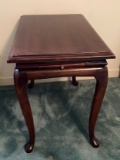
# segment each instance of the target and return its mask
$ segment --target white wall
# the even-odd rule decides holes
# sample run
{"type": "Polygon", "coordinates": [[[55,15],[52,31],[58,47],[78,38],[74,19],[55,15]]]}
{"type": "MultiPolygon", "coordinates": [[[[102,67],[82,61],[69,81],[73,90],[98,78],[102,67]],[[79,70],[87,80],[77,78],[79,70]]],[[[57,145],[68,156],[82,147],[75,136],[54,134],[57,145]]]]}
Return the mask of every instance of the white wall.
{"type": "Polygon", "coordinates": [[[20,15],[31,14],[73,14],[77,13],[84,14],[85,16],[94,28],[102,38],[115,54],[116,55],[116,59],[112,60],[108,60],[109,76],[112,77],[116,77],[119,75],[120,51],[120,0],[86,0],[18,0],[20,1],[14,0],[0,0],[0,85],[4,85],[13,83],[12,78],[14,68],[14,64],[7,64],[7,59],[12,43],[16,30],[16,29],[20,15]]]}

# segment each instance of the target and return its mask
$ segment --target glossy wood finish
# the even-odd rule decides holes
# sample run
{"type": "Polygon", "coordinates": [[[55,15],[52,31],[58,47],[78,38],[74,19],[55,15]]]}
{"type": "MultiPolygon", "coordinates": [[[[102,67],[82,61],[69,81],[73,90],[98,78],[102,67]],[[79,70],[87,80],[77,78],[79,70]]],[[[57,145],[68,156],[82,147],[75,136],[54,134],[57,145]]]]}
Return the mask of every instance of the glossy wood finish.
{"type": "Polygon", "coordinates": [[[19,100],[20,106],[25,120],[29,133],[29,137],[30,137],[28,142],[25,146],[25,148],[26,152],[30,153],[33,149],[34,148],[35,136],[34,126],[32,114],[30,105],[27,94],[26,89],[27,84],[28,80],[27,75],[26,73],[20,73],[18,69],[15,69],[14,75],[14,79],[16,90],[17,95],[19,100]]]}
{"type": "Polygon", "coordinates": [[[8,62],[22,63],[25,62],[25,63],[32,62],[46,62],[44,63],[53,62],[76,62],[91,60],[99,60],[109,58],[114,58],[115,56],[91,26],[84,17],[83,15],[43,15],[39,16],[35,15],[30,15],[32,16],[21,16],[18,28],[10,55],[8,62]]]}
{"type": "Polygon", "coordinates": [[[84,15],[36,15],[32,16],[22,16],[19,23],[18,28],[10,55],[8,59],[8,63],[16,63],[16,67],[14,73],[14,79],[16,91],[23,115],[24,116],[29,133],[29,139],[25,147],[26,152],[30,152],[33,150],[35,141],[35,135],[33,119],[31,109],[26,90],[26,87],[31,88],[34,86],[34,79],[44,79],[58,77],[72,77],[72,84],[76,86],[78,85],[76,78],[76,76],[90,76],[96,78],[96,88],[91,108],[91,111],[89,121],[89,133],[90,141],[93,147],[97,148],[99,145],[99,140],[95,136],[95,126],[107,85],[108,73],[106,65],[107,65],[106,59],[111,58],[115,58],[114,54],[111,51],[83,16],[84,15]]]}
{"type": "Polygon", "coordinates": [[[58,77],[71,76],[75,77],[78,76],[90,76],[95,77],[97,83],[96,84],[96,89],[93,100],[90,117],[89,122],[89,133],[90,141],[93,147],[97,148],[99,146],[99,142],[97,138],[94,135],[95,126],[96,122],[100,109],[101,105],[105,92],[107,84],[107,79],[108,79],[107,75],[108,75],[107,71],[107,67],[102,67],[104,68],[88,69],[69,69],[69,73],[68,70],[54,70],[52,73],[50,70],[40,71],[31,71],[29,70],[28,72],[20,71],[17,69],[15,69],[15,84],[18,97],[21,107],[26,123],[29,131],[30,139],[27,144],[27,146],[25,149],[27,153],[31,152],[34,146],[34,141],[35,137],[34,132],[34,128],[33,121],[31,113],[30,105],[26,94],[26,90],[25,88],[27,84],[27,81],[32,78],[37,79],[58,77]]]}
{"type": "Polygon", "coordinates": [[[107,85],[108,77],[108,72],[107,67],[105,67],[97,71],[94,75],[94,76],[96,80],[96,87],[93,100],[91,108],[91,111],[89,119],[89,133],[90,141],[93,147],[98,148],[99,146],[99,141],[95,136],[94,134],[95,126],[97,119],[102,103],[106,89],[107,85]]]}

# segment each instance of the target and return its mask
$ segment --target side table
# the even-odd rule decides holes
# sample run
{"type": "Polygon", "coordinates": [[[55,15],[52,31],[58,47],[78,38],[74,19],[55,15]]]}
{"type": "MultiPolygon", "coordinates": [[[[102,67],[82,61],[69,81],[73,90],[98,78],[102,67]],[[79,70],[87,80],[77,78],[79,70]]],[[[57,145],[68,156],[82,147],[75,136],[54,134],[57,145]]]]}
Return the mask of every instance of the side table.
{"type": "Polygon", "coordinates": [[[14,82],[18,98],[25,121],[29,132],[29,140],[25,147],[25,151],[29,153],[33,150],[35,141],[35,133],[33,119],[31,109],[26,90],[26,86],[33,87],[35,79],[42,79],[58,77],[64,77],[68,76],[72,77],[73,85],[77,85],[76,76],[93,76],[96,80],[96,87],[91,107],[91,111],[89,119],[89,132],[90,142],[92,146],[97,148],[99,146],[99,142],[94,133],[96,122],[100,109],[105,92],[107,84],[108,76],[107,64],[106,59],[115,58],[115,56],[112,52],[107,46],[88,22],[83,15],[77,14],[73,15],[29,15],[21,16],[16,34],[10,54],[8,58],[8,63],[16,63],[14,74],[14,82]],[[28,84],[28,80],[32,80],[30,84],[28,84]]]}

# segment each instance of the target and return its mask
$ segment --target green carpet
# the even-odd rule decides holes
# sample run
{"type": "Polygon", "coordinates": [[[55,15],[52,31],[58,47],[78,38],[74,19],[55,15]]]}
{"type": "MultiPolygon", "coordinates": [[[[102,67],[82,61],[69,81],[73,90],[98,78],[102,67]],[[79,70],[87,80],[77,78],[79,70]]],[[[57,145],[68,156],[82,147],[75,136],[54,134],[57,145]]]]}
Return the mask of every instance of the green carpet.
{"type": "Polygon", "coordinates": [[[94,91],[95,85],[95,80],[90,80],[80,81],[78,87],[71,85],[71,82],[59,82],[47,83],[35,84],[35,88],[27,90],[32,108],[36,132],[36,140],[35,147],[32,153],[28,154],[24,152],[23,146],[28,138],[28,132],[22,115],[16,95],[15,90],[13,86],[4,87],[0,87],[0,160],[66,160],[120,160],[120,78],[113,78],[109,80],[108,85],[106,93],[99,116],[97,123],[96,130],[96,137],[101,141],[100,147],[97,149],[93,148],[89,143],[88,132],[88,121],[90,110],[91,103],[94,91]]]}

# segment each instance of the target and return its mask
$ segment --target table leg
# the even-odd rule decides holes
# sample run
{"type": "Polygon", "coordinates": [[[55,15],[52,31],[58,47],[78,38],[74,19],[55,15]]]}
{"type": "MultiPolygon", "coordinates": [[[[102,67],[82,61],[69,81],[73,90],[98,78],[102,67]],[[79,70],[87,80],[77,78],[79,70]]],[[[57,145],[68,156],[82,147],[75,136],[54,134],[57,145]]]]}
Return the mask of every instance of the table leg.
{"type": "Polygon", "coordinates": [[[74,86],[78,86],[78,81],[76,80],[76,76],[72,76],[72,83],[74,86]]]}
{"type": "Polygon", "coordinates": [[[93,147],[98,148],[99,146],[99,140],[95,137],[94,133],[96,121],[101,107],[104,96],[106,89],[107,85],[108,75],[107,67],[104,68],[99,71],[100,70],[96,71],[95,77],[96,81],[96,87],[93,100],[91,110],[89,121],[89,133],[90,141],[93,147]]]}
{"type": "Polygon", "coordinates": [[[34,80],[31,80],[29,84],[28,82],[28,88],[33,88],[34,86],[34,80]]]}
{"type": "Polygon", "coordinates": [[[34,126],[32,114],[30,105],[27,94],[26,90],[27,82],[28,82],[27,77],[25,73],[20,73],[18,69],[15,69],[14,76],[14,80],[16,91],[18,98],[21,108],[26,124],[29,132],[29,138],[30,136],[29,140],[25,146],[25,151],[28,153],[32,152],[33,148],[34,148],[35,136],[34,126]]]}

